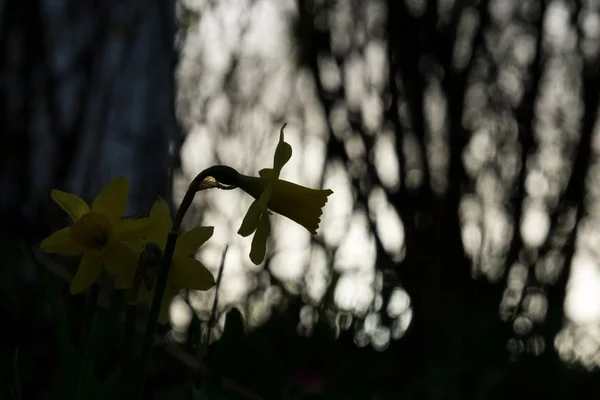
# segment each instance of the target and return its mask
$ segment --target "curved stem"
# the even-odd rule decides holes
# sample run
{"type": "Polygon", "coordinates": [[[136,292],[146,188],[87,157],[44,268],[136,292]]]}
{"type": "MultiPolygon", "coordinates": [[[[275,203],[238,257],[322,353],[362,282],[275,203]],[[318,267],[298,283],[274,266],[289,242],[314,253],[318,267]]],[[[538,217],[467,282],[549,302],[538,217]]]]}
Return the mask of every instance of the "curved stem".
{"type": "Polygon", "coordinates": [[[156,284],[152,303],[143,340],[138,371],[138,377],[135,388],[135,392],[138,398],[142,397],[145,378],[147,368],[150,358],[153,345],[153,340],[160,311],[163,296],[166,286],[168,276],[178,234],[171,231],[168,236],[164,255],[156,284]]]}
{"type": "Polygon", "coordinates": [[[239,173],[234,169],[230,167],[221,165],[217,165],[206,169],[196,176],[189,186],[184,198],[177,211],[176,216],[169,234],[163,255],[162,263],[159,272],[149,315],[143,340],[140,358],[139,362],[138,375],[134,388],[136,397],[141,398],[143,394],[143,390],[146,372],[150,359],[153,343],[154,335],[171,264],[180,225],[187,211],[191,205],[196,192],[206,189],[207,187],[202,185],[203,181],[209,177],[213,177],[217,183],[216,187],[221,188],[225,188],[227,184],[233,189],[239,182],[239,173]]]}
{"type": "Polygon", "coordinates": [[[209,187],[202,187],[202,182],[209,177],[213,177],[216,182],[215,187],[225,190],[231,190],[237,188],[240,180],[240,174],[234,169],[228,166],[218,165],[206,169],[196,176],[189,186],[183,200],[178,209],[173,225],[172,232],[176,232],[178,231],[184,216],[191,205],[196,193],[209,187]]]}

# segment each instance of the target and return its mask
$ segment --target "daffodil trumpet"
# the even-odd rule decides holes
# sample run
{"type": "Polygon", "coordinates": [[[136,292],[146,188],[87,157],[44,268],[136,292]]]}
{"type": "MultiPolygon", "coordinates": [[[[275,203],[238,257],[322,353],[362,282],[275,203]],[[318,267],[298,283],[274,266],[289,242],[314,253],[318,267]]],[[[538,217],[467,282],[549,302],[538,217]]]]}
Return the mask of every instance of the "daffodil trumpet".
{"type": "MultiPolygon", "coordinates": [[[[303,226],[312,234],[316,234],[322,213],[322,209],[326,203],[329,195],[334,193],[330,190],[321,190],[313,189],[284,180],[277,180],[273,186],[270,201],[266,204],[269,210],[286,217],[303,226]]],[[[269,170],[261,170],[258,178],[241,174],[233,168],[225,165],[217,165],[207,169],[203,172],[215,178],[222,188],[229,190],[237,188],[241,189],[258,201],[269,183],[269,170]]]]}

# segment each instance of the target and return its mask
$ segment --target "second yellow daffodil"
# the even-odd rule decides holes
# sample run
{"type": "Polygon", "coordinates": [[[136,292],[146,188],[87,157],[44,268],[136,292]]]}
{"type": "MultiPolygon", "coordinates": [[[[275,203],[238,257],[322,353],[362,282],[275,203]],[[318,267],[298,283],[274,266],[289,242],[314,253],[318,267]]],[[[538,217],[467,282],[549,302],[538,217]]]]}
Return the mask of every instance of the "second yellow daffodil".
{"type": "MultiPolygon", "coordinates": [[[[192,257],[202,245],[213,235],[214,227],[195,227],[179,236],[174,251],[159,314],[159,323],[164,324],[168,323],[169,307],[172,299],[181,289],[208,290],[216,284],[211,272],[199,261],[192,257]]],[[[139,251],[147,243],[153,243],[157,245],[161,252],[165,251],[168,234],[173,224],[169,207],[163,199],[159,198],[154,203],[149,216],[151,227],[144,242],[134,241],[129,244],[139,251]]],[[[141,272],[144,276],[146,282],[150,282],[151,286],[144,296],[144,300],[150,303],[153,298],[158,270],[155,268],[141,272]]]]}

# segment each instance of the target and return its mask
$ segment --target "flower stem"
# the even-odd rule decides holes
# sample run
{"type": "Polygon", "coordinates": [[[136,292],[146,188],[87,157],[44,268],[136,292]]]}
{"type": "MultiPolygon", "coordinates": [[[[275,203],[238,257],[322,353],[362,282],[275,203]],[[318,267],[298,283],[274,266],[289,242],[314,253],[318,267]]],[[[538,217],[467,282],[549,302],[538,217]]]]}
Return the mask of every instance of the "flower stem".
{"type": "Polygon", "coordinates": [[[130,389],[131,369],[131,362],[134,351],[134,340],[138,306],[137,301],[139,286],[139,280],[134,283],[132,290],[131,297],[127,304],[126,313],[123,355],[120,381],[120,388],[121,398],[125,399],[130,397],[128,391],[130,389]]]}
{"type": "Polygon", "coordinates": [[[75,399],[78,400],[81,398],[81,392],[85,373],[88,371],[87,358],[89,353],[91,332],[93,331],[93,326],[96,316],[96,307],[98,300],[100,288],[99,284],[92,285],[85,309],[85,312],[83,318],[82,338],[80,344],[79,354],[82,355],[75,395],[75,399]]]}
{"type": "MultiPolygon", "coordinates": [[[[178,235],[177,233],[182,222],[184,216],[191,205],[196,193],[209,187],[203,187],[202,182],[208,177],[214,175],[226,175],[226,182],[222,183],[228,184],[229,175],[235,178],[237,172],[230,167],[220,166],[216,166],[206,169],[196,176],[190,185],[178,209],[170,232],[169,232],[155,288],[152,304],[150,311],[142,344],[141,353],[138,366],[138,376],[135,384],[133,393],[136,397],[141,398],[143,394],[143,390],[146,373],[150,359],[155,331],[169,272],[170,267],[178,235]]],[[[220,184],[216,186],[221,188],[220,184]]]]}
{"type": "Polygon", "coordinates": [[[137,304],[127,304],[126,313],[125,336],[121,373],[121,398],[124,399],[128,398],[127,391],[131,375],[131,360],[133,351],[135,326],[137,311],[137,304]]]}
{"type": "Polygon", "coordinates": [[[185,214],[191,205],[197,191],[198,192],[213,187],[225,190],[231,190],[237,188],[239,183],[240,175],[236,170],[228,166],[220,165],[215,165],[204,170],[196,176],[189,186],[187,191],[177,211],[172,230],[173,231],[177,232],[185,214]],[[209,177],[213,177],[216,181],[216,186],[211,185],[203,186],[203,181],[209,177]]]}
{"type": "Polygon", "coordinates": [[[224,268],[225,260],[228,249],[229,246],[226,246],[223,252],[222,257],[215,288],[215,296],[211,313],[208,323],[207,335],[203,352],[204,357],[207,354],[210,343],[212,330],[214,323],[215,325],[218,304],[218,300],[219,290],[224,268]]]}
{"type": "Polygon", "coordinates": [[[172,259],[177,238],[177,232],[172,230],[169,234],[157,280],[152,303],[142,344],[141,355],[140,355],[137,381],[136,382],[134,395],[138,398],[142,398],[145,377],[150,358],[153,345],[153,339],[160,311],[162,300],[166,285],[172,259]]]}
{"type": "MultiPolygon", "coordinates": [[[[212,328],[215,323],[217,311],[219,291],[224,268],[225,261],[228,249],[229,246],[226,246],[222,254],[221,262],[218,273],[218,276],[215,287],[215,296],[212,309],[207,326],[206,338],[205,339],[199,324],[198,325],[198,338],[200,342],[198,345],[197,355],[199,363],[202,364],[203,360],[208,361],[208,349],[210,344],[212,328]]],[[[206,376],[206,371],[201,371],[198,376],[196,387],[199,388],[201,383],[203,382],[206,376]]]]}

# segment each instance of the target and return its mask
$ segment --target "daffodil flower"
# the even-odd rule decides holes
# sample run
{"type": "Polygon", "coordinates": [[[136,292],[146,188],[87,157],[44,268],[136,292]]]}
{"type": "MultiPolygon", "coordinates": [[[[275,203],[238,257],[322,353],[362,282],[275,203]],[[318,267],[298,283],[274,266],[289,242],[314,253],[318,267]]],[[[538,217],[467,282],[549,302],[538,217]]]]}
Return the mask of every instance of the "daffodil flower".
{"type": "MultiPolygon", "coordinates": [[[[163,324],[168,323],[169,309],[172,298],[182,289],[191,289],[204,291],[213,287],[215,283],[212,273],[199,261],[192,257],[203,244],[213,235],[214,227],[196,227],[182,234],[177,240],[161,305],[158,323],[163,324]]],[[[153,243],[159,247],[161,252],[165,250],[168,234],[172,226],[172,219],[168,205],[163,199],[159,198],[154,203],[149,216],[151,227],[148,233],[146,243],[153,243]]],[[[150,303],[153,298],[158,269],[154,268],[143,272],[145,282],[149,282],[151,286],[143,298],[150,303]]],[[[137,241],[128,243],[140,249],[141,242],[137,241]]]]}
{"type": "Polygon", "coordinates": [[[56,253],[67,256],[83,255],[70,286],[71,293],[76,294],[84,291],[97,280],[103,267],[117,277],[117,288],[124,287],[123,282],[127,281],[127,275],[134,273],[137,262],[136,254],[122,242],[142,235],[149,223],[148,218],[131,219],[122,217],[125,211],[129,190],[129,184],[125,176],[119,176],[111,181],[100,193],[93,202],[91,209],[84,200],[73,194],[57,190],[51,190],[51,198],[71,217],[73,224],[54,233],[43,241],[40,246],[41,250],[47,253],[56,253]]]}
{"type": "Polygon", "coordinates": [[[283,180],[278,179],[282,169],[292,156],[292,148],[284,139],[285,123],[280,130],[280,136],[274,157],[273,168],[259,171],[259,177],[252,177],[239,174],[232,169],[226,170],[226,184],[232,184],[240,188],[255,198],[244,218],[238,233],[245,238],[255,232],[252,242],[250,258],[257,265],[263,261],[266,253],[266,243],[270,232],[269,209],[284,216],[303,226],[312,234],[316,234],[322,213],[322,209],[327,201],[327,197],[334,192],[330,190],[315,190],[283,180]]]}

